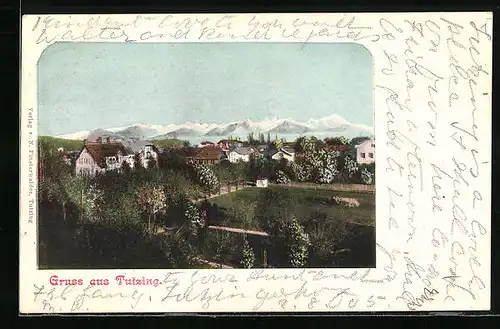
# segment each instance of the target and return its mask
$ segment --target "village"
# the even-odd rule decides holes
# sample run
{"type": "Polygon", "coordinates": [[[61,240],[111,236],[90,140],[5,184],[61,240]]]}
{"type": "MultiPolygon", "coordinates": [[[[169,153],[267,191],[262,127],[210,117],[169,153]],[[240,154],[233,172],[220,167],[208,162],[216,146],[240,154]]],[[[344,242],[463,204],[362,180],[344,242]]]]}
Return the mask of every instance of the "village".
{"type": "MultiPolygon", "coordinates": [[[[162,239],[178,239],[179,234],[186,241],[180,252],[185,262],[172,261],[167,267],[201,267],[216,268],[253,267],[276,267],[331,266],[332,261],[353,265],[351,261],[338,261],[346,257],[343,253],[365,254],[367,249],[355,251],[343,245],[356,235],[363,234],[364,245],[374,239],[375,141],[369,137],[349,139],[342,137],[319,139],[312,137],[299,137],[293,143],[278,139],[254,140],[251,135],[244,141],[230,137],[216,142],[203,141],[193,147],[185,143],[164,147],[156,141],[136,141],[126,143],[104,135],[90,140],[85,138],[78,149],[40,147],[38,170],[42,202],[62,204],[63,222],[78,213],[77,222],[80,227],[91,226],[94,233],[96,223],[110,225],[123,230],[124,222],[138,228],[145,244],[162,243],[162,239]],[[53,169],[58,158],[64,164],[64,168],[53,169]],[[331,234],[332,241],[326,241],[325,230],[331,234]],[[122,218],[128,214],[138,219],[122,218]],[[283,212],[279,208],[284,206],[290,209],[283,212]],[[311,241],[316,233],[318,241],[311,241]],[[51,192],[55,187],[62,191],[51,192]],[[49,193],[58,194],[54,199],[49,193]],[[350,215],[360,216],[351,220],[350,215]],[[366,240],[366,234],[374,235],[366,240]]],[[[87,254],[85,262],[94,267],[87,254]]],[[[91,248],[91,242],[87,241],[84,248],[91,248]]],[[[109,234],[100,239],[113,239],[109,234]]],[[[98,249],[103,253],[102,240],[98,249]]],[[[367,266],[363,260],[358,266],[367,266]]],[[[163,264],[155,259],[155,265],[163,264]]],[[[133,262],[132,267],[140,266],[133,262]]]]}
{"type": "MultiPolygon", "coordinates": [[[[127,147],[119,141],[114,141],[108,136],[99,137],[94,141],[84,140],[82,149],[77,151],[73,150],[67,151],[60,147],[57,151],[62,153],[65,160],[68,165],[74,164],[76,174],[83,174],[93,176],[106,171],[121,171],[127,167],[133,169],[137,162],[145,168],[151,167],[151,162],[158,166],[158,160],[161,153],[176,150],[186,151],[186,163],[194,162],[209,165],[218,164],[222,161],[229,161],[230,163],[249,162],[251,158],[266,158],[277,161],[285,160],[290,163],[294,162],[296,158],[304,157],[305,152],[295,152],[296,142],[275,142],[253,146],[247,141],[224,139],[217,142],[203,141],[194,148],[175,146],[168,148],[157,147],[154,142],[138,141],[127,147]]],[[[318,146],[321,149],[342,152],[351,152],[354,147],[357,164],[370,164],[375,162],[375,141],[371,138],[367,138],[360,143],[354,146],[342,144],[338,145],[330,145],[326,144],[318,146]]]]}

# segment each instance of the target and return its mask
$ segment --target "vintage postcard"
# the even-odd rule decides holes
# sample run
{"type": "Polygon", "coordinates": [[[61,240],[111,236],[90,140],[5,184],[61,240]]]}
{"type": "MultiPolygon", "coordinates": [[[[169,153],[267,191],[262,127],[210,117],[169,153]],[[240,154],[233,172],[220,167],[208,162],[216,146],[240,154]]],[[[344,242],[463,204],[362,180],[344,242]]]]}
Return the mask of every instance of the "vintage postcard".
{"type": "Polygon", "coordinates": [[[210,14],[70,15],[24,16],[22,21],[20,255],[20,314],[56,313],[274,312],[473,311],[490,309],[492,13],[451,13],[210,14]]]}

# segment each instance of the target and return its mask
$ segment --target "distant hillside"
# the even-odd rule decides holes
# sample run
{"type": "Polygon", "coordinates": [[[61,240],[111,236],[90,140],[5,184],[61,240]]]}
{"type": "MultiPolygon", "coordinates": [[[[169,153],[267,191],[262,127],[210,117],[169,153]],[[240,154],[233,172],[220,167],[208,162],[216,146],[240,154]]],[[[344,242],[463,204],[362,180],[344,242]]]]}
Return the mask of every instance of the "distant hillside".
{"type": "Polygon", "coordinates": [[[38,136],[38,143],[45,149],[56,149],[61,147],[68,151],[73,151],[80,150],[83,146],[83,140],[77,140],[60,138],[48,136],[38,136]]]}
{"type": "Polygon", "coordinates": [[[182,140],[173,138],[168,138],[170,139],[163,139],[153,140],[149,141],[151,142],[158,147],[162,148],[166,148],[174,146],[183,146],[183,145],[188,142],[182,140]]]}

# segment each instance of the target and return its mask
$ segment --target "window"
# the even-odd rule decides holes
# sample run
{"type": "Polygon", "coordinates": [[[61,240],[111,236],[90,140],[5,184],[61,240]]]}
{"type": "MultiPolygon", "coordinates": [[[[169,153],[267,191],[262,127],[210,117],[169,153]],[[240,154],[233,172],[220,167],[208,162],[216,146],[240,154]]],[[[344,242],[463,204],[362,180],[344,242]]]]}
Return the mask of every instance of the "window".
{"type": "Polygon", "coordinates": [[[369,153],[369,157],[372,158],[374,157],[374,153],[369,153]]]}
{"type": "Polygon", "coordinates": [[[375,148],[375,144],[371,144],[371,147],[375,148]]]}
{"type": "Polygon", "coordinates": [[[146,159],[150,159],[151,158],[151,154],[148,150],[148,152],[146,152],[146,159]]]}
{"type": "Polygon", "coordinates": [[[361,158],[365,158],[366,157],[365,153],[361,153],[361,158]]]}

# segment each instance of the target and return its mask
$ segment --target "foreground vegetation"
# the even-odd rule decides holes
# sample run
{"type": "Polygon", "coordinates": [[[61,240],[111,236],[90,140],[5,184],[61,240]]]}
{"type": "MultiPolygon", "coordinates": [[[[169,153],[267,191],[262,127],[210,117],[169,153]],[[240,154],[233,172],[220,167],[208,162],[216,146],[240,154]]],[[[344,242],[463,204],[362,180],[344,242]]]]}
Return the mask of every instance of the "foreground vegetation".
{"type": "MultiPolygon", "coordinates": [[[[365,267],[374,265],[374,194],[323,191],[280,187],[262,188],[248,188],[198,204],[192,201],[217,192],[219,185],[241,180],[250,180],[267,172],[278,184],[285,170],[292,170],[290,164],[263,159],[250,162],[233,164],[225,162],[212,167],[186,164],[184,150],[169,150],[163,153],[154,169],[147,170],[138,166],[135,170],[125,169],[122,173],[111,172],[92,178],[73,175],[74,167],[66,165],[60,153],[47,151],[62,146],[41,141],[42,152],[43,176],[39,186],[39,264],[42,268],[205,268],[204,259],[236,267],[307,267],[338,266],[365,267]],[[209,229],[207,223],[265,231],[270,237],[253,236],[209,229]],[[361,206],[350,208],[333,202],[334,195],[357,198],[361,206]]],[[[316,173],[332,174],[321,166],[332,165],[328,162],[315,161],[316,173]]]]}

